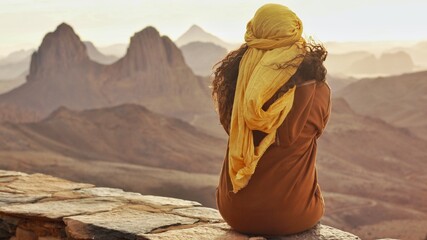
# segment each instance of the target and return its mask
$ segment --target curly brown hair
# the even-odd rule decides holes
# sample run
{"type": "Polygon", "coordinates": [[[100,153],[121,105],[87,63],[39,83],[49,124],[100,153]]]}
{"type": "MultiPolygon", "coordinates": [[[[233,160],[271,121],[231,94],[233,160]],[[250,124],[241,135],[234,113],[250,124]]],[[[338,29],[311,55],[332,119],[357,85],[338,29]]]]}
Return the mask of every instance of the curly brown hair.
{"type": "MultiPolygon", "coordinates": [[[[239,65],[242,58],[248,47],[245,43],[238,48],[238,49],[231,52],[221,61],[214,65],[214,77],[212,83],[212,97],[219,115],[220,121],[226,132],[229,133],[229,129],[236,86],[239,69],[239,65]]],[[[307,80],[325,81],[327,71],[323,63],[326,60],[327,52],[323,44],[316,43],[313,41],[306,42],[306,54],[302,62],[299,66],[296,72],[285,85],[280,88],[274,97],[280,93],[286,92],[290,88],[307,80]]]]}

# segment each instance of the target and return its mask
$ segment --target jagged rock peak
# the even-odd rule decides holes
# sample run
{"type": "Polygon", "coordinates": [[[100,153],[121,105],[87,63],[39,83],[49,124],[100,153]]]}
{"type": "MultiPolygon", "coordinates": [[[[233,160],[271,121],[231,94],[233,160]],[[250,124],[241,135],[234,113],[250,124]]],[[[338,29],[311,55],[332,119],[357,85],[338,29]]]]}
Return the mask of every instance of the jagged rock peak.
{"type": "Polygon", "coordinates": [[[137,31],[134,35],[134,37],[145,37],[147,36],[160,37],[160,33],[159,32],[155,27],[151,26],[147,26],[147,27],[138,32],[137,31]]]}
{"type": "Polygon", "coordinates": [[[61,23],[56,27],[55,31],[46,34],[38,51],[43,50],[43,47],[47,47],[46,44],[52,45],[52,44],[63,47],[68,47],[68,49],[79,50],[85,47],[83,43],[70,25],[66,23],[61,23]]]}
{"type": "Polygon", "coordinates": [[[129,46],[126,53],[124,62],[128,67],[140,70],[146,69],[150,66],[179,66],[181,67],[186,64],[180,51],[170,39],[166,36],[161,36],[157,29],[151,26],[149,26],[136,33],[131,37],[129,46]]]}
{"type": "Polygon", "coordinates": [[[28,80],[30,81],[37,78],[47,78],[50,73],[69,68],[77,64],[84,64],[89,60],[84,43],[80,39],[71,26],[65,23],[61,23],[54,31],[46,34],[38,50],[32,55],[30,68],[30,72],[28,80]]]}
{"type": "Polygon", "coordinates": [[[62,23],[58,25],[55,31],[55,32],[62,33],[73,33],[74,35],[74,31],[72,27],[68,24],[64,22],[62,22],[62,23]]]}
{"type": "Polygon", "coordinates": [[[142,45],[150,44],[154,44],[159,42],[161,41],[161,37],[159,32],[154,27],[150,26],[147,27],[140,31],[135,33],[130,39],[130,45],[129,43],[128,53],[130,50],[132,51],[139,48],[142,45]]]}

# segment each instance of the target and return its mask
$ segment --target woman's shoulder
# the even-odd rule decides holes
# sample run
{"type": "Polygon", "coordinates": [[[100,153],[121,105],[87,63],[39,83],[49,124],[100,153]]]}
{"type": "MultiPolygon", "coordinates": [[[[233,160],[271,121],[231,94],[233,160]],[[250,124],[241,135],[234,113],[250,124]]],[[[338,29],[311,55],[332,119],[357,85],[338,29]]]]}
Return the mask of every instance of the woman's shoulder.
{"type": "Polygon", "coordinates": [[[312,79],[314,80],[308,80],[296,85],[297,89],[298,89],[301,91],[303,91],[303,89],[310,89],[312,90],[325,92],[325,94],[330,95],[331,93],[331,89],[329,85],[326,80],[321,81],[312,79]],[[308,87],[311,86],[313,87],[308,87]]]}
{"type": "Polygon", "coordinates": [[[317,80],[313,79],[314,80],[309,80],[299,83],[296,84],[296,86],[297,88],[313,84],[317,84],[318,82],[317,80]]]}
{"type": "Polygon", "coordinates": [[[321,81],[313,79],[312,80],[308,80],[301,83],[297,83],[296,85],[297,89],[299,87],[301,87],[313,84],[317,86],[315,87],[327,87],[330,91],[330,87],[326,80],[321,81]]]}

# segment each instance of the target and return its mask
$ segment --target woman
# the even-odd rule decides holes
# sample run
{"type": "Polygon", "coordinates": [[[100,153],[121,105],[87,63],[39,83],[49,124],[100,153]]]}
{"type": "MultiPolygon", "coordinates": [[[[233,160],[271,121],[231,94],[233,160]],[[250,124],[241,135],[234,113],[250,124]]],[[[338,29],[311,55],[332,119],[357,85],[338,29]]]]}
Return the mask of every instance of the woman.
{"type": "Polygon", "coordinates": [[[293,234],[309,229],[318,223],[324,212],[324,201],[317,180],[317,174],[315,165],[317,145],[316,140],[322,133],[328,121],[330,112],[330,89],[325,80],[326,70],[323,64],[327,54],[323,46],[312,42],[307,43],[302,37],[302,22],[288,7],[276,4],[266,4],[257,10],[253,18],[248,22],[245,37],[246,43],[223,59],[215,71],[212,95],[217,105],[221,123],[229,136],[227,150],[216,191],[216,201],[219,211],[224,219],[234,230],[247,234],[273,236],[293,234]]]}

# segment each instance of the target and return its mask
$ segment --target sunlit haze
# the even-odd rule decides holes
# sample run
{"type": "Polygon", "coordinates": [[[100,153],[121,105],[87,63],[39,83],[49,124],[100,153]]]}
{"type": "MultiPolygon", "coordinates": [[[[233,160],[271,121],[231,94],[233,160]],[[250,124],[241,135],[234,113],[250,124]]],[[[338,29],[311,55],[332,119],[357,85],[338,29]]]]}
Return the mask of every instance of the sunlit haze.
{"type": "MultiPolygon", "coordinates": [[[[1,0],[0,5],[0,56],[20,49],[37,48],[46,33],[54,30],[59,23],[65,22],[71,25],[82,40],[91,41],[98,46],[104,46],[117,43],[127,43],[133,34],[149,25],[156,27],[162,35],[167,35],[174,40],[187,30],[193,24],[198,25],[207,31],[229,42],[242,42],[246,23],[253,15],[257,8],[267,2],[258,0],[210,1],[188,0],[175,1],[159,0],[155,1],[141,0],[137,1],[127,0],[75,0],[71,1],[61,0],[1,0]]],[[[427,22],[427,16],[424,11],[427,7],[427,1],[417,0],[398,1],[394,0],[349,0],[345,1],[331,0],[320,1],[316,0],[290,0],[288,1],[273,1],[288,6],[298,14],[304,23],[305,35],[311,35],[322,41],[419,41],[427,39],[427,33],[424,29],[427,22]]]]}

